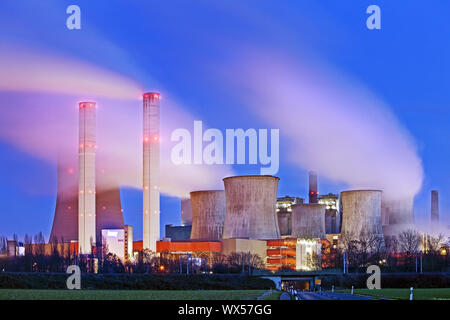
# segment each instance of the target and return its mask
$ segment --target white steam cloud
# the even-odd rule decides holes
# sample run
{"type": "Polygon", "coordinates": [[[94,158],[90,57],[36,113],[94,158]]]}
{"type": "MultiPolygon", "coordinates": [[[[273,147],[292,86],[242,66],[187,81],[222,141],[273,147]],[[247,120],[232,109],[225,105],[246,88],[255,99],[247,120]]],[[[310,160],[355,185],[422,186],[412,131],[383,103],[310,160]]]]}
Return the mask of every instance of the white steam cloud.
{"type": "Polygon", "coordinates": [[[290,161],[307,170],[314,169],[321,175],[338,182],[345,182],[352,188],[373,188],[382,189],[387,197],[397,199],[413,197],[421,188],[423,173],[422,165],[412,138],[396,119],[385,103],[365,88],[328,68],[314,66],[308,62],[300,65],[297,61],[276,54],[266,55],[254,52],[243,58],[239,57],[239,63],[228,66],[228,70],[233,70],[233,79],[237,80],[246,104],[250,106],[256,115],[262,117],[271,127],[280,128],[280,140],[289,142],[283,145],[290,150],[281,150],[282,154],[289,155],[290,161]]]}

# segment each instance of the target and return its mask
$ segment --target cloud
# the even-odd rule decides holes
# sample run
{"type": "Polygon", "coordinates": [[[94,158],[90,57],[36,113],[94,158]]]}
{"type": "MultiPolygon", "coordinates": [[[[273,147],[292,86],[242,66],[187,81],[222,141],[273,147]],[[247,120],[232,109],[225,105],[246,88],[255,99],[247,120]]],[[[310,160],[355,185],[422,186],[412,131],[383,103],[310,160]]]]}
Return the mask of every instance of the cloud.
{"type": "MultiPolygon", "coordinates": [[[[78,122],[78,101],[92,100],[97,102],[97,170],[105,187],[121,185],[138,188],[142,188],[142,103],[141,98],[143,91],[138,84],[128,78],[101,68],[73,59],[26,50],[0,51],[0,100],[2,104],[0,111],[0,139],[37,158],[54,163],[59,159],[66,168],[77,170],[78,122]]],[[[222,188],[222,177],[233,174],[228,166],[175,166],[170,159],[171,142],[170,135],[173,130],[179,127],[191,127],[194,119],[187,107],[179,104],[162,89],[161,111],[161,191],[167,195],[185,197],[191,191],[197,189],[222,188]]]]}
{"type": "Polygon", "coordinates": [[[395,117],[387,105],[361,84],[330,68],[307,59],[300,61],[279,53],[256,50],[247,50],[240,57],[227,65],[223,74],[232,77],[233,85],[238,86],[243,101],[256,115],[274,128],[280,128],[280,138],[288,150],[281,150],[282,154],[287,154],[289,161],[306,170],[317,170],[319,174],[337,182],[346,183],[352,188],[371,188],[382,189],[387,196],[396,199],[412,197],[420,190],[423,177],[422,164],[411,136],[395,117]]]}

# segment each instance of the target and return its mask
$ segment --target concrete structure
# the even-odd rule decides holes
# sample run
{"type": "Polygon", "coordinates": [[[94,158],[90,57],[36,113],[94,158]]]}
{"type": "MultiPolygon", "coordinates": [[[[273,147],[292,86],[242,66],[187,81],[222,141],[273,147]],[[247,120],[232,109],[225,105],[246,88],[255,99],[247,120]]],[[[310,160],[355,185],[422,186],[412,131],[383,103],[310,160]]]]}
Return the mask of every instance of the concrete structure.
{"type": "Polygon", "coordinates": [[[431,222],[434,223],[439,223],[439,195],[437,190],[432,190],[431,193],[431,222]]]}
{"type": "Polygon", "coordinates": [[[191,237],[192,225],[182,226],[166,225],[165,228],[165,238],[171,239],[173,241],[189,241],[191,237]]]}
{"type": "Polygon", "coordinates": [[[291,206],[294,204],[299,204],[304,203],[304,198],[286,196],[284,197],[277,198],[277,214],[280,232],[281,236],[286,236],[291,235],[292,227],[291,214],[292,216],[292,210],[291,206]]]}
{"type": "Polygon", "coordinates": [[[78,168],[79,172],[78,203],[78,234],[79,250],[80,254],[91,254],[92,248],[96,241],[96,194],[95,171],[96,137],[96,104],[93,102],[81,102],[79,105],[79,164],[78,168]]]}
{"type": "Polygon", "coordinates": [[[58,158],[57,169],[57,196],[54,216],[52,228],[49,240],[49,242],[68,242],[78,240],[78,184],[76,171],[73,167],[64,165],[62,160],[58,158]]]}
{"type": "Polygon", "coordinates": [[[160,97],[159,93],[152,92],[144,94],[143,99],[143,247],[156,253],[156,243],[160,237],[160,153],[160,97]]]}
{"type": "Polygon", "coordinates": [[[130,225],[125,225],[124,228],[124,253],[125,261],[130,261],[134,258],[133,255],[133,227],[130,225]]]}
{"type": "MultiPolygon", "coordinates": [[[[74,241],[78,241],[78,206],[77,177],[76,170],[71,166],[63,165],[62,161],[58,161],[58,167],[57,176],[58,186],[57,197],[53,224],[49,240],[50,243],[58,242],[63,243],[74,241]]],[[[99,174],[97,169],[96,178],[96,195],[95,199],[96,203],[95,208],[96,213],[95,226],[96,240],[97,244],[101,245],[101,229],[119,229],[124,228],[119,186],[107,186],[107,182],[102,178],[102,174],[99,174]]]]}
{"type": "Polygon", "coordinates": [[[309,174],[309,203],[312,204],[318,203],[318,184],[317,173],[313,171],[310,171],[309,174]]]}
{"type": "Polygon", "coordinates": [[[271,176],[236,176],[223,179],[225,188],[226,200],[226,214],[223,232],[223,239],[235,238],[258,239],[273,239],[280,238],[280,234],[276,212],[276,203],[279,178],[271,176]]]}
{"type": "Polygon", "coordinates": [[[383,196],[382,200],[381,209],[381,213],[383,225],[383,230],[384,234],[388,236],[397,235],[403,231],[415,228],[414,221],[414,209],[413,211],[414,198],[412,197],[408,198],[391,200],[383,196]]]}
{"type": "Polygon", "coordinates": [[[121,261],[125,261],[125,233],[124,229],[101,229],[102,241],[102,248],[104,254],[113,254],[117,256],[121,261]]]}
{"type": "Polygon", "coordinates": [[[319,204],[298,204],[292,206],[292,237],[299,238],[305,238],[309,239],[318,238],[322,239],[325,238],[325,212],[326,206],[319,204]]]}
{"type": "Polygon", "coordinates": [[[192,224],[192,203],[190,198],[185,198],[187,199],[181,199],[181,225],[184,226],[191,226],[192,224]]]}
{"type": "Polygon", "coordinates": [[[341,218],[339,212],[339,195],[330,193],[326,195],[318,195],[318,203],[326,206],[325,217],[325,232],[328,234],[334,234],[340,232],[340,228],[341,218]]]}
{"type": "Polygon", "coordinates": [[[237,239],[236,239],[222,239],[222,254],[226,255],[230,255],[232,253],[250,253],[259,256],[264,262],[266,259],[266,254],[267,248],[266,241],[262,240],[237,239]]]}
{"type": "Polygon", "coordinates": [[[192,203],[192,223],[191,240],[209,240],[207,241],[219,240],[222,238],[223,228],[225,217],[225,192],[221,190],[208,190],[206,191],[199,191],[191,192],[190,196],[192,203]]]}
{"type": "Polygon", "coordinates": [[[345,191],[341,193],[342,217],[342,224],[341,233],[350,235],[356,238],[360,236],[362,232],[372,234],[383,236],[381,220],[381,203],[382,191],[378,190],[354,190],[350,191],[345,191]]]}

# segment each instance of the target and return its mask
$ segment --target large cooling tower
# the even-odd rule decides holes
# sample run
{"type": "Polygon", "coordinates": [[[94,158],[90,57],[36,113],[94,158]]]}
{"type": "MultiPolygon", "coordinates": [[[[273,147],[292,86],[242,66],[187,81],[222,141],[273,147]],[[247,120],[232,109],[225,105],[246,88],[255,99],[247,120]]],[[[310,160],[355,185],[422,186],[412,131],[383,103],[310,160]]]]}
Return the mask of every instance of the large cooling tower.
{"type": "MultiPolygon", "coordinates": [[[[78,205],[77,182],[77,173],[73,166],[63,165],[62,161],[58,163],[57,179],[58,183],[57,199],[53,223],[49,241],[65,242],[78,241],[78,205]]],[[[101,229],[123,229],[124,222],[121,205],[120,190],[118,186],[109,185],[101,178],[101,174],[97,174],[98,180],[96,184],[96,239],[97,243],[101,243],[101,229]]]]}
{"type": "Polygon", "coordinates": [[[352,191],[347,191],[341,192],[342,220],[342,225],[341,232],[344,234],[348,234],[357,237],[363,232],[367,232],[373,234],[383,236],[381,218],[381,203],[382,191],[378,190],[354,190],[352,191]]]}
{"type": "Polygon", "coordinates": [[[57,169],[57,198],[52,229],[50,235],[49,242],[63,242],[78,241],[78,189],[77,172],[73,166],[64,165],[62,160],[58,160],[57,169]]]}
{"type": "MultiPolygon", "coordinates": [[[[53,223],[49,241],[65,242],[78,241],[78,213],[77,172],[73,167],[65,165],[61,162],[58,162],[57,180],[58,184],[57,198],[53,223]]],[[[105,181],[101,178],[101,174],[97,174],[98,180],[96,184],[96,239],[97,243],[101,243],[101,229],[122,229],[124,225],[123,215],[121,205],[120,190],[119,186],[107,185],[105,181]]]]}
{"type": "Polygon", "coordinates": [[[410,198],[391,200],[383,198],[381,207],[383,222],[383,228],[384,234],[389,236],[396,235],[406,230],[415,228],[414,223],[414,212],[413,208],[414,198],[410,196],[410,198]]]}
{"type": "Polygon", "coordinates": [[[223,235],[223,239],[234,238],[261,239],[259,240],[280,238],[280,234],[276,212],[277,191],[279,178],[271,176],[236,176],[223,179],[225,188],[226,200],[226,214],[223,235]]]}
{"type": "Polygon", "coordinates": [[[225,192],[220,190],[209,190],[207,191],[199,191],[191,192],[190,195],[192,203],[192,223],[191,240],[221,240],[222,238],[223,227],[225,218],[225,192]]]}
{"type": "Polygon", "coordinates": [[[292,206],[292,236],[298,238],[318,238],[322,239],[325,238],[325,214],[326,206],[319,204],[297,204],[292,206]]]}
{"type": "Polygon", "coordinates": [[[159,93],[152,92],[144,94],[143,101],[143,249],[148,249],[156,253],[156,243],[160,237],[160,153],[160,97],[159,93]]]}
{"type": "Polygon", "coordinates": [[[285,212],[287,213],[279,213],[277,214],[278,218],[279,229],[280,231],[280,235],[284,236],[285,235],[290,235],[291,233],[291,213],[285,212]]]}
{"type": "Polygon", "coordinates": [[[187,199],[181,199],[181,222],[182,226],[191,226],[193,217],[192,216],[192,203],[190,198],[185,198],[187,199]]]}

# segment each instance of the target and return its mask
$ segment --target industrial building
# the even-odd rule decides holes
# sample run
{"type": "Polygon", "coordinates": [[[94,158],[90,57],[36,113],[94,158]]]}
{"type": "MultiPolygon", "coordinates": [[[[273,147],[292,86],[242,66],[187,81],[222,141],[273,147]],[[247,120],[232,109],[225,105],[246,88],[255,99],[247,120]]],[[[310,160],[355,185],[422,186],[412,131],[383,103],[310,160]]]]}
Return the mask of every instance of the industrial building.
{"type": "Polygon", "coordinates": [[[276,212],[277,191],[279,178],[271,176],[236,176],[223,179],[224,183],[226,199],[226,213],[223,234],[223,239],[235,238],[254,239],[259,240],[280,238],[280,234],[276,212]]]}
{"type": "Polygon", "coordinates": [[[276,207],[279,227],[281,236],[287,236],[291,235],[292,229],[292,205],[296,204],[300,204],[304,203],[304,199],[299,197],[294,197],[287,196],[278,198],[277,199],[276,207]]]}
{"type": "Polygon", "coordinates": [[[318,195],[318,203],[324,205],[325,205],[325,230],[326,234],[335,234],[340,232],[341,218],[339,212],[339,195],[330,193],[326,195],[318,195]]]}

